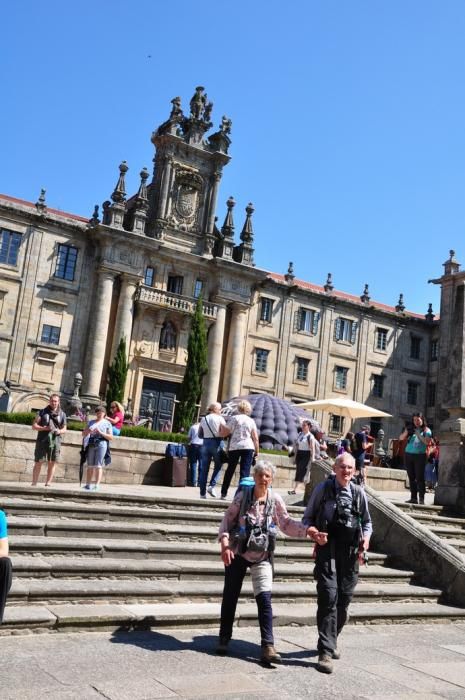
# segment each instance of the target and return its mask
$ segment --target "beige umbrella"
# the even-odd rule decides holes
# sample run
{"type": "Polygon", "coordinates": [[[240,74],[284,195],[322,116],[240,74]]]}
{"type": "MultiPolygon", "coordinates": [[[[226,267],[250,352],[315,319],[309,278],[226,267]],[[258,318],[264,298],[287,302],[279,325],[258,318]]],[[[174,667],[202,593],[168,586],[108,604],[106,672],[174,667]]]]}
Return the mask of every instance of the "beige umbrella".
{"type": "Polygon", "coordinates": [[[345,398],[334,397],[320,400],[312,401],[296,404],[300,408],[307,410],[330,412],[330,413],[355,419],[366,417],[383,417],[388,418],[392,415],[367,405],[345,398]]]}

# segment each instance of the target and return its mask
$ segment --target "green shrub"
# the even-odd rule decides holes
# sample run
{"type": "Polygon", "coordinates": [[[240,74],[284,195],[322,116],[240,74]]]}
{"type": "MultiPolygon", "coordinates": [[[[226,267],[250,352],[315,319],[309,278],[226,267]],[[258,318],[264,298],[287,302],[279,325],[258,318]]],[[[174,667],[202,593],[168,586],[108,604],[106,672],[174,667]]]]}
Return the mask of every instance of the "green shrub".
{"type": "Polygon", "coordinates": [[[10,413],[0,412],[0,422],[9,423],[28,425],[31,426],[35,420],[36,414],[31,412],[29,413],[24,412],[22,413],[10,413]]]}
{"type": "Polygon", "coordinates": [[[157,440],[169,442],[176,442],[187,443],[188,439],[187,434],[177,433],[170,433],[154,431],[142,426],[127,426],[123,425],[121,432],[121,437],[128,437],[144,439],[157,440]]]}

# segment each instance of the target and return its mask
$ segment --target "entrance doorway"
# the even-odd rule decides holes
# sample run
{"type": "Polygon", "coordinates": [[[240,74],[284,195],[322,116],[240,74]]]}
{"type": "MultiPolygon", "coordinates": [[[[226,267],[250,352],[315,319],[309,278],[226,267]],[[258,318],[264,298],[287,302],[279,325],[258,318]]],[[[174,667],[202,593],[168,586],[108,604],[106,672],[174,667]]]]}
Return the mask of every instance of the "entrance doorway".
{"type": "Polygon", "coordinates": [[[139,412],[140,417],[147,417],[152,415],[152,429],[156,431],[161,431],[164,425],[172,420],[175,399],[180,387],[179,383],[165,381],[152,378],[144,377],[139,412]]]}

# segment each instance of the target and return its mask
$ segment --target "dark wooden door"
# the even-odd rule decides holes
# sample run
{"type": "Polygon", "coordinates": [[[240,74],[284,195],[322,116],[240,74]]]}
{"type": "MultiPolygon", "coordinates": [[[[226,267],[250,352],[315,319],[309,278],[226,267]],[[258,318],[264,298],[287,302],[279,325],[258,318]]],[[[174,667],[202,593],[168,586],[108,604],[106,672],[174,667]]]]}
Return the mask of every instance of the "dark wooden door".
{"type": "Polygon", "coordinates": [[[146,377],[144,378],[139,411],[139,415],[143,417],[148,416],[152,411],[152,426],[153,430],[160,431],[166,423],[171,421],[173,413],[174,403],[176,398],[176,394],[179,392],[180,384],[146,377]]]}

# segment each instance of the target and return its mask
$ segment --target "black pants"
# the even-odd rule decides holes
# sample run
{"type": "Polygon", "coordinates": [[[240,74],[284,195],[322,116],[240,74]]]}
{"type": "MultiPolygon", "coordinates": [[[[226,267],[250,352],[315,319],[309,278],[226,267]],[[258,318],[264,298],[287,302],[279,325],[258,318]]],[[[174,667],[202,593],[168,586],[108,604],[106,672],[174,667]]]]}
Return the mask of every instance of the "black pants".
{"type": "Polygon", "coordinates": [[[408,473],[411,497],[412,500],[417,500],[417,494],[424,502],[425,490],[425,477],[426,457],[426,453],[420,454],[414,454],[405,452],[404,459],[405,468],[408,473]]]}
{"type": "Polygon", "coordinates": [[[7,557],[2,557],[0,560],[0,625],[3,619],[4,610],[8,593],[11,587],[12,581],[12,567],[11,560],[7,557]]]}
{"type": "MultiPolygon", "coordinates": [[[[244,579],[248,566],[255,566],[239,555],[236,555],[231,564],[225,568],[225,578],[221,610],[220,638],[231,639],[234,620],[238,600],[244,579]]],[[[274,645],[272,612],[271,595],[271,591],[266,591],[258,594],[255,599],[257,604],[259,624],[261,633],[261,645],[274,645]]]]}
{"type": "Polygon", "coordinates": [[[316,561],[314,575],[317,582],[317,623],[319,636],[318,647],[318,652],[331,654],[337,648],[337,638],[346,622],[348,614],[348,609],[358,578],[358,552],[350,545],[328,543],[323,547],[317,546],[316,561]]]}

